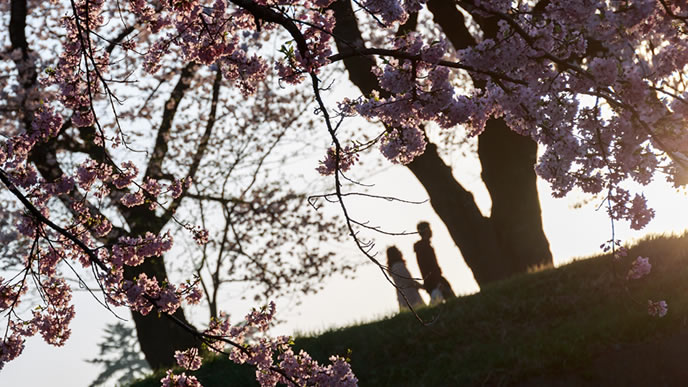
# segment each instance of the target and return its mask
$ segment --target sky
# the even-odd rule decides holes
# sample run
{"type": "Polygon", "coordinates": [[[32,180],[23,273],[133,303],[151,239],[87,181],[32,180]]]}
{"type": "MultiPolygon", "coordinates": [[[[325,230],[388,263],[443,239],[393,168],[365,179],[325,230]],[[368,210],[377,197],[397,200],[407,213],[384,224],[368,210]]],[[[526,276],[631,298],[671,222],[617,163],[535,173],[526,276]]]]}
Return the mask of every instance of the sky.
{"type": "MultiPolygon", "coordinates": [[[[371,264],[355,249],[351,240],[342,246],[341,254],[359,263],[360,267],[355,279],[333,278],[325,283],[325,288],[318,294],[304,298],[300,305],[289,299],[277,300],[277,316],[286,322],[273,329],[275,334],[316,333],[328,329],[374,320],[397,313],[398,308],[395,291],[385,280],[378,268],[371,264]]],[[[115,316],[101,307],[85,292],[76,292],[75,299],[77,314],[73,323],[72,336],[64,347],[56,348],[45,344],[39,337],[28,340],[23,354],[0,371],[0,386],[88,386],[100,370],[84,361],[97,355],[97,344],[101,338],[104,325],[118,320],[115,316]]],[[[584,197],[575,193],[564,199],[553,199],[546,183],[541,181],[538,186],[543,210],[543,223],[557,266],[576,258],[599,253],[601,244],[611,237],[610,222],[603,210],[595,210],[599,203],[593,202],[576,209],[572,207],[584,197]]],[[[478,287],[443,225],[427,203],[419,205],[369,201],[348,203],[353,214],[389,231],[413,231],[417,222],[421,220],[429,221],[433,229],[433,242],[441,268],[457,294],[464,295],[476,292],[478,287]]],[[[686,228],[685,219],[688,219],[688,199],[684,193],[678,193],[661,183],[654,183],[642,190],[657,213],[655,220],[644,230],[632,231],[623,223],[616,223],[616,238],[629,242],[648,233],[681,232],[686,228]]],[[[381,194],[394,194],[399,198],[424,201],[426,195],[422,187],[405,167],[391,166],[371,178],[377,182],[372,191],[381,194]]],[[[412,244],[418,239],[416,235],[402,237],[376,237],[377,248],[381,253],[391,244],[398,245],[413,276],[420,276],[413,254],[412,244]]],[[[490,204],[477,172],[466,170],[459,180],[475,193],[479,206],[487,214],[490,204]]],[[[224,308],[235,316],[235,321],[247,311],[247,305],[239,302],[228,302],[224,308]]],[[[205,316],[205,311],[197,310],[191,319],[201,322],[205,316]]],[[[118,314],[128,319],[129,311],[119,309],[118,314]]]]}

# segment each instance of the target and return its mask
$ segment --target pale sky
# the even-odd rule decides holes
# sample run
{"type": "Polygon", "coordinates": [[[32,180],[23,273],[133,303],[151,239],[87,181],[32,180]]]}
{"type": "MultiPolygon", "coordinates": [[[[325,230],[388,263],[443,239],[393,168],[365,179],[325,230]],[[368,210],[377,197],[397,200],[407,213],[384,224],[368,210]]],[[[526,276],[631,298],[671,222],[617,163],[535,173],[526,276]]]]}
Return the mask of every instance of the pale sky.
{"type": "MultiPolygon", "coordinates": [[[[364,257],[355,251],[352,242],[348,242],[342,252],[362,263],[355,280],[336,278],[328,281],[321,293],[305,298],[299,307],[288,300],[277,300],[278,316],[288,322],[275,329],[275,333],[312,332],[364,321],[370,321],[396,312],[398,308],[394,289],[386,282],[378,269],[371,264],[365,263],[364,257]]],[[[100,370],[83,361],[97,355],[97,342],[101,339],[102,330],[106,323],[115,321],[114,316],[95,303],[90,296],[82,292],[76,295],[77,314],[73,324],[73,335],[64,347],[57,348],[44,344],[40,338],[29,339],[23,354],[0,371],[0,386],[87,386],[100,370]]],[[[610,238],[609,221],[603,210],[595,211],[596,203],[591,203],[579,209],[571,209],[571,203],[577,200],[576,195],[565,199],[551,199],[547,185],[540,181],[539,187],[543,210],[543,222],[557,266],[574,258],[599,253],[599,245],[610,238]]],[[[349,203],[353,212],[390,231],[413,231],[418,220],[426,220],[431,223],[434,234],[432,241],[445,276],[458,294],[468,294],[477,291],[476,284],[443,225],[431,210],[429,204],[413,205],[378,201],[371,203],[349,203]]],[[[666,184],[654,184],[644,190],[650,204],[657,212],[656,219],[644,230],[632,233],[624,223],[616,223],[616,238],[628,241],[651,232],[682,231],[688,218],[688,201],[684,193],[672,193],[666,184]]],[[[374,177],[377,184],[374,190],[381,194],[393,194],[404,199],[417,200],[426,199],[423,188],[405,167],[393,166],[374,177]]],[[[411,245],[418,238],[414,235],[406,237],[377,237],[377,246],[383,259],[387,245],[395,244],[400,248],[413,275],[420,276],[411,245]]],[[[480,190],[479,173],[471,172],[459,180],[473,190],[484,211],[490,202],[480,190]]],[[[230,302],[223,306],[237,319],[246,313],[249,304],[230,302]]],[[[207,314],[205,310],[197,310],[192,320],[201,323],[207,314]]],[[[120,315],[129,319],[128,311],[122,311],[120,315]]]]}

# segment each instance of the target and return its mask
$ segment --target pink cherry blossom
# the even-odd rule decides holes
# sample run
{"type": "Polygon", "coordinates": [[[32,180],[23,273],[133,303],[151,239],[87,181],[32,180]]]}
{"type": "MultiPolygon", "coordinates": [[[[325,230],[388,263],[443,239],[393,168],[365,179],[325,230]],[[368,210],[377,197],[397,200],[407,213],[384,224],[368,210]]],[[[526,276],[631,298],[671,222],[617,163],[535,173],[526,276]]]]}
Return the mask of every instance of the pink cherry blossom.
{"type": "Polygon", "coordinates": [[[336,170],[343,172],[347,172],[358,159],[357,151],[352,147],[348,146],[340,149],[338,153],[334,146],[328,149],[325,159],[319,162],[321,164],[316,170],[322,175],[329,175],[334,174],[336,170]],[[339,162],[337,164],[337,156],[339,162]]]}
{"type": "Polygon", "coordinates": [[[190,304],[194,305],[199,304],[203,296],[202,292],[198,285],[190,285],[186,283],[182,283],[179,287],[179,291],[181,295],[184,295],[185,301],[190,304]]]}
{"type": "Polygon", "coordinates": [[[648,314],[653,317],[657,317],[660,318],[666,315],[668,311],[668,307],[666,301],[662,300],[660,301],[656,301],[648,300],[648,314]]]}
{"type": "Polygon", "coordinates": [[[407,164],[411,162],[416,157],[424,152],[426,144],[424,134],[421,130],[414,128],[407,128],[403,129],[393,129],[390,133],[386,133],[381,141],[380,149],[382,154],[391,161],[396,163],[407,164]]]}
{"type": "Polygon", "coordinates": [[[191,348],[184,351],[175,351],[175,359],[180,367],[190,370],[196,370],[200,368],[202,363],[202,359],[199,355],[197,348],[191,348]]]}
{"type": "Polygon", "coordinates": [[[160,380],[162,387],[202,387],[199,381],[193,376],[187,376],[184,372],[179,375],[174,374],[171,370],[166,370],[166,376],[160,380]]]}
{"type": "Polygon", "coordinates": [[[21,336],[19,332],[13,332],[12,334],[4,338],[0,343],[0,371],[6,363],[14,359],[19,356],[22,352],[25,345],[25,341],[22,334],[21,336]]]}
{"type": "Polygon", "coordinates": [[[632,265],[627,275],[627,279],[639,279],[649,274],[652,266],[649,262],[649,258],[640,256],[632,263],[632,265]]]}
{"type": "Polygon", "coordinates": [[[57,135],[62,125],[62,116],[56,113],[54,108],[50,106],[43,106],[38,112],[32,122],[32,128],[34,131],[33,135],[44,140],[49,139],[57,135]]]}

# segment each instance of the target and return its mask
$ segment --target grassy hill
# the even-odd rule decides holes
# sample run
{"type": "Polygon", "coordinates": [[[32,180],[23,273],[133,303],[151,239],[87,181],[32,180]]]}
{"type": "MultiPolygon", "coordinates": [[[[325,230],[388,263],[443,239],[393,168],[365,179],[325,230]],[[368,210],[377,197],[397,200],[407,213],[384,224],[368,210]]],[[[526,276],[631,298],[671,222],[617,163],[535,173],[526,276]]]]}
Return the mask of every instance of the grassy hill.
{"type": "MultiPolygon", "coordinates": [[[[629,248],[629,256],[617,263],[608,255],[577,261],[561,267],[519,276],[484,288],[479,294],[459,298],[438,307],[421,309],[418,314],[429,323],[422,325],[411,313],[403,313],[384,320],[330,331],[314,337],[297,337],[295,347],[304,349],[321,362],[331,354],[350,354],[352,367],[362,386],[458,386],[489,385],[558,386],[598,385],[687,385],[688,369],[684,364],[688,352],[688,236],[677,237],[650,237],[629,248]],[[643,279],[628,282],[626,275],[631,261],[640,255],[650,257],[652,272],[643,279]],[[660,319],[647,316],[647,299],[668,301],[669,313],[660,319]]],[[[249,366],[237,366],[222,358],[210,358],[196,374],[205,387],[222,386],[254,386],[253,371],[249,366]]],[[[161,375],[157,374],[134,385],[138,387],[159,385],[161,375]]]]}

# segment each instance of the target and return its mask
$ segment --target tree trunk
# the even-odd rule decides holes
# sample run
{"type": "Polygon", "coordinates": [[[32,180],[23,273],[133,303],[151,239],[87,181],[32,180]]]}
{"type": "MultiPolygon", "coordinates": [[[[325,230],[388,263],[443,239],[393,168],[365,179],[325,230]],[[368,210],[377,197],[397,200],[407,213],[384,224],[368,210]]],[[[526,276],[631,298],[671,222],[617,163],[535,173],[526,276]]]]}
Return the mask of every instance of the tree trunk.
{"type": "Polygon", "coordinates": [[[498,242],[503,252],[509,259],[500,263],[508,266],[509,273],[525,273],[529,268],[551,265],[553,262],[548,241],[544,233],[541,218],[541,209],[537,189],[537,178],[533,167],[537,156],[537,144],[529,138],[520,135],[509,129],[503,120],[489,120],[486,129],[479,137],[478,153],[482,168],[481,177],[489,192],[492,202],[490,219],[495,231],[498,242]]]}
{"type": "MultiPolygon", "coordinates": [[[[185,327],[195,329],[186,319],[181,306],[171,317],[160,314],[154,311],[145,316],[137,312],[132,311],[132,315],[136,328],[139,343],[146,359],[152,369],[170,368],[176,364],[174,357],[174,351],[197,347],[203,343],[185,327]]],[[[145,206],[132,207],[127,215],[127,220],[130,224],[132,236],[142,235],[148,232],[159,234],[166,223],[145,206]]],[[[169,281],[163,256],[146,258],[142,264],[137,266],[125,266],[124,279],[133,280],[143,272],[149,277],[154,276],[160,284],[169,281]]]]}
{"type": "MultiPolygon", "coordinates": [[[[150,366],[154,369],[171,367],[175,364],[174,351],[200,345],[200,341],[180,325],[189,325],[180,307],[173,316],[177,322],[153,312],[146,317],[134,312],[133,316],[141,348],[150,366]]],[[[27,0],[11,1],[11,17],[9,25],[9,36],[13,49],[20,49],[22,54],[21,61],[17,60],[17,69],[20,73],[24,89],[29,90],[35,86],[37,78],[35,63],[29,61],[29,48],[25,32],[27,11],[27,0]]],[[[30,159],[35,165],[41,175],[46,181],[53,182],[64,176],[57,157],[58,149],[58,141],[52,141],[44,144],[39,143],[31,151],[30,159]]],[[[163,225],[151,210],[132,209],[133,218],[125,216],[131,227],[131,236],[141,235],[146,231],[159,232],[163,225]]],[[[168,280],[162,257],[147,260],[139,267],[126,267],[124,275],[126,279],[132,280],[141,273],[145,272],[150,276],[154,276],[161,282],[168,280]]],[[[92,205],[75,188],[71,197],[61,196],[65,208],[70,209],[73,201],[84,203],[92,214],[108,218],[92,205]]],[[[107,161],[104,148],[94,147],[85,150],[96,160],[107,161]]],[[[29,134],[32,130],[33,111],[25,109],[23,116],[24,128],[29,134]]],[[[127,234],[123,228],[114,227],[104,244],[110,244],[119,237],[127,234]]],[[[188,84],[180,80],[173,97],[180,98],[188,84]]],[[[182,78],[192,73],[193,65],[189,63],[182,73],[182,78]]],[[[80,128],[80,135],[86,135],[95,129],[91,128],[80,128]]],[[[66,140],[63,133],[58,140],[66,140]]],[[[111,197],[116,204],[119,197],[111,197]]],[[[84,152],[82,148],[71,151],[84,152]]]]}
{"type": "MultiPolygon", "coordinates": [[[[148,363],[153,370],[168,368],[176,364],[174,354],[176,350],[183,350],[193,347],[197,347],[202,343],[187,330],[183,328],[180,324],[192,327],[187,321],[181,307],[172,315],[172,318],[158,314],[154,311],[145,316],[132,311],[132,316],[135,324],[139,343],[142,351],[148,363]]],[[[168,279],[163,258],[148,258],[140,265],[135,267],[125,266],[125,278],[132,279],[144,272],[148,275],[154,275],[161,283],[168,279]]]]}
{"type": "MultiPolygon", "coordinates": [[[[542,228],[541,212],[533,167],[537,156],[537,145],[532,141],[509,130],[504,120],[488,120],[484,133],[479,136],[479,157],[483,168],[482,177],[492,200],[492,211],[489,219],[482,216],[471,194],[456,181],[450,169],[439,156],[436,145],[429,142],[425,153],[407,165],[427,191],[432,207],[445,224],[479,286],[526,271],[532,267],[552,264],[552,257],[546,237],[542,228]]],[[[337,22],[334,32],[339,53],[350,51],[352,46],[358,48],[363,47],[363,41],[349,0],[337,0],[330,8],[335,11],[337,22]]],[[[363,95],[369,95],[371,91],[378,88],[377,80],[370,71],[375,62],[372,57],[353,56],[343,61],[350,79],[360,90],[363,95]]],[[[463,17],[452,2],[431,0],[428,4],[438,24],[452,23],[463,27],[463,17]]],[[[464,27],[455,29],[447,35],[457,49],[473,44],[472,37],[464,27]]]]}
{"type": "MultiPolygon", "coordinates": [[[[537,180],[533,167],[537,157],[537,144],[529,138],[520,135],[510,130],[503,119],[492,119],[487,122],[485,131],[479,136],[478,153],[482,168],[482,177],[492,201],[491,220],[503,253],[509,256],[508,269],[510,273],[522,273],[533,267],[551,265],[553,261],[548,242],[542,227],[541,210],[536,186],[537,180]]],[[[441,0],[430,0],[427,7],[433,15],[433,19],[442,29],[456,50],[475,45],[475,40],[466,27],[463,14],[457,9],[455,3],[441,0]]],[[[478,21],[485,37],[494,37],[499,30],[495,18],[478,21]]],[[[474,81],[475,87],[484,87],[484,81],[474,81]]]]}
{"type": "Polygon", "coordinates": [[[407,166],[414,174],[425,188],[429,196],[431,205],[445,225],[467,264],[472,271],[477,283],[481,285],[505,278],[510,274],[504,265],[505,257],[501,249],[491,221],[482,215],[474,200],[473,194],[462,187],[453,176],[451,168],[444,163],[437,152],[437,146],[428,142],[425,152],[407,166]]]}

